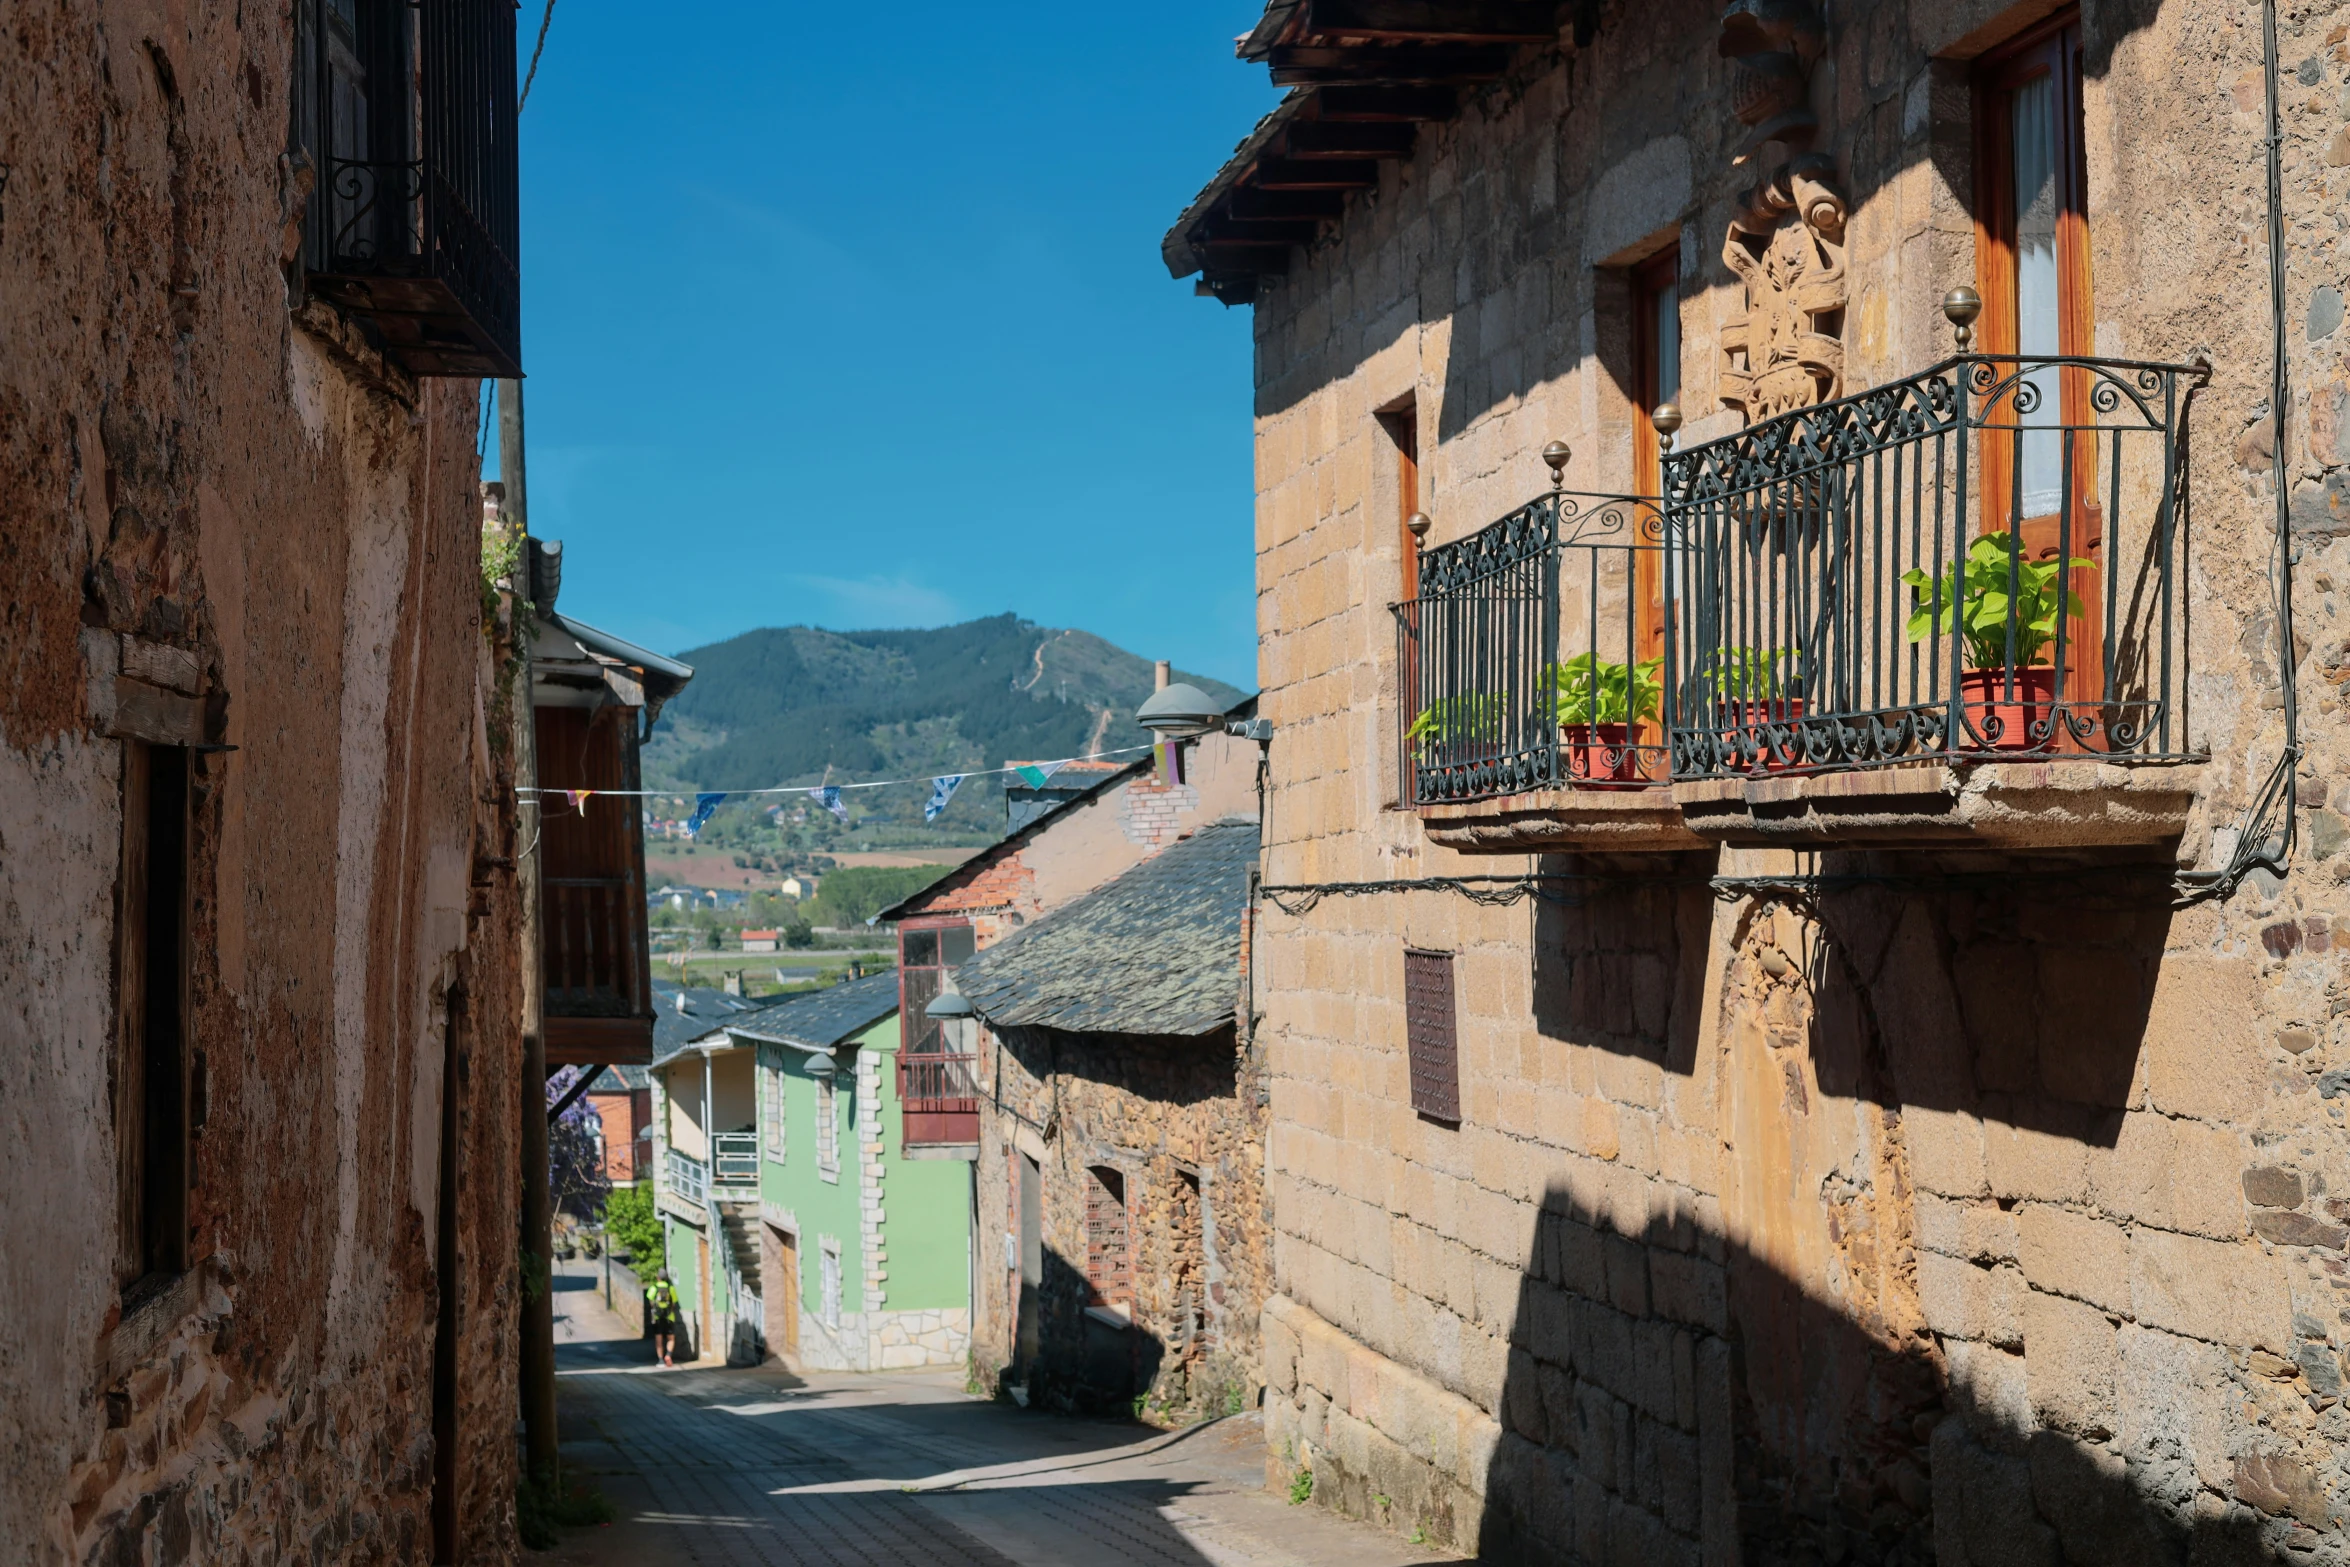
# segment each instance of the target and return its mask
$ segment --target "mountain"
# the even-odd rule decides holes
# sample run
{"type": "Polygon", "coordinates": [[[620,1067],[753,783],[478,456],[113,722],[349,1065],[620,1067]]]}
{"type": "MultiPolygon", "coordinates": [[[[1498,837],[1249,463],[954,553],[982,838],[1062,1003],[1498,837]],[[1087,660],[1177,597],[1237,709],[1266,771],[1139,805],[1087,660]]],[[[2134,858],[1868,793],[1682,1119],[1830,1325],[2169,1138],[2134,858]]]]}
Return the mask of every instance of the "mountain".
{"type": "MultiPolygon", "coordinates": [[[[1008,614],[932,630],[838,632],[799,626],[758,630],[678,655],[696,670],[692,682],[667,707],[645,757],[648,787],[730,789],[821,782],[829,765],[832,781],[914,777],[1074,755],[1148,742],[1131,714],[1154,690],[1153,664],[1085,631],[1044,627],[1008,614]]],[[[1224,704],[1237,703],[1244,693],[1200,674],[1177,673],[1224,704]]]]}

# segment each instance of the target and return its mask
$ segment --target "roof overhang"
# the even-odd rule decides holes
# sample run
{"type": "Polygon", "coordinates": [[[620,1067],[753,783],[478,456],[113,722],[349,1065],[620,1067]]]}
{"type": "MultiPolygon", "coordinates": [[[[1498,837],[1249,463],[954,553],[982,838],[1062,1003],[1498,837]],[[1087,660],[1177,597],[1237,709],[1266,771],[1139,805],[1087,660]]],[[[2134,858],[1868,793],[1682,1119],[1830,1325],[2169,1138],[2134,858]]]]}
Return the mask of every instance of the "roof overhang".
{"type": "Polygon", "coordinates": [[[1596,26],[1596,0],[1271,0],[1254,28],[1235,43],[1239,58],[1268,65],[1274,84],[1292,90],[1256,127],[1178,219],[1161,246],[1173,277],[1200,276],[1194,292],[1231,304],[1253,303],[1263,279],[1287,272],[1293,247],[1312,243],[1343,216],[1350,196],[1379,185],[1379,165],[1411,156],[1419,125],[1454,118],[1462,90],[1501,78],[1520,48],[1561,43],[1561,12],[1571,10],[1573,43],[1585,44],[1596,26]]]}

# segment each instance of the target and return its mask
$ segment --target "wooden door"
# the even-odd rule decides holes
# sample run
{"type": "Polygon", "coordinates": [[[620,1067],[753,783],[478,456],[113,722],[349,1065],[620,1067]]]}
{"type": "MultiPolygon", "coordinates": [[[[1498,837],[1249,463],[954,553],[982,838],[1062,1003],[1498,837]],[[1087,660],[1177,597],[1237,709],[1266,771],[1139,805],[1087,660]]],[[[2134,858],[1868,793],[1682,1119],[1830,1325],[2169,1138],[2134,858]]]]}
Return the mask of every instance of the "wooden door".
{"type": "Polygon", "coordinates": [[[799,1349],[799,1268],[796,1234],[772,1225],[764,1226],[762,1297],[765,1317],[765,1328],[771,1352],[795,1357],[799,1349]]]}
{"type": "Polygon", "coordinates": [[[708,1341],[714,1331],[713,1297],[711,1287],[710,1247],[708,1235],[697,1234],[697,1279],[700,1314],[697,1325],[696,1341],[692,1346],[695,1358],[701,1358],[710,1352],[708,1341]]]}

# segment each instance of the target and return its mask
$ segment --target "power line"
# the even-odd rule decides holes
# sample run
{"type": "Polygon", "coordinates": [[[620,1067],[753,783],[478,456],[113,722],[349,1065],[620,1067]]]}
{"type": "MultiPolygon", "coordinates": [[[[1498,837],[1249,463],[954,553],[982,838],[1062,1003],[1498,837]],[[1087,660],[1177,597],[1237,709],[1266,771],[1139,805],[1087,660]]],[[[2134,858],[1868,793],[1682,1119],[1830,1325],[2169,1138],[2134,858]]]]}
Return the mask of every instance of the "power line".
{"type": "Polygon", "coordinates": [[[527,103],[528,95],[543,53],[556,0],[547,0],[527,74],[518,99],[517,109],[518,115],[527,103]]]}

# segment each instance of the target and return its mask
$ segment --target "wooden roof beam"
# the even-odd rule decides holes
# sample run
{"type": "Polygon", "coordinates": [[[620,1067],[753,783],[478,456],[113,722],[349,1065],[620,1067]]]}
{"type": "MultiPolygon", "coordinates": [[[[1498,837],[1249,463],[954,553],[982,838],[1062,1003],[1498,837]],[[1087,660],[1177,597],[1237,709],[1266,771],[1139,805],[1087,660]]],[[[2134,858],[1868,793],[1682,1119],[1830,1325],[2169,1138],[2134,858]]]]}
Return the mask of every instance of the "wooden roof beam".
{"type": "Polygon", "coordinates": [[[1494,80],[1506,73],[1510,46],[1441,44],[1425,46],[1357,47],[1282,46],[1270,51],[1268,62],[1275,85],[1319,85],[1353,83],[1438,83],[1494,80]]]}
{"type": "Polygon", "coordinates": [[[1334,85],[1322,88],[1315,99],[1321,122],[1426,122],[1447,121],[1458,115],[1458,94],[1450,87],[1383,85],[1359,86],[1334,85]]]}
{"type": "Polygon", "coordinates": [[[1302,121],[1289,127],[1285,137],[1288,156],[1295,158],[1400,158],[1410,155],[1417,127],[1408,123],[1378,123],[1302,121]]]}
{"type": "Polygon", "coordinates": [[[1558,38],[1557,5],[1553,0],[1312,0],[1295,35],[1334,39],[1439,43],[1542,43],[1558,38]]]}
{"type": "Polygon", "coordinates": [[[1288,191],[1273,192],[1250,186],[1241,186],[1231,191],[1222,207],[1222,215],[1236,221],[1336,220],[1344,214],[1344,193],[1336,190],[1288,191]]]}
{"type": "Polygon", "coordinates": [[[1261,189],[1269,191],[1338,191],[1375,188],[1379,180],[1377,162],[1366,160],[1266,158],[1257,165],[1254,183],[1261,189]]]}

